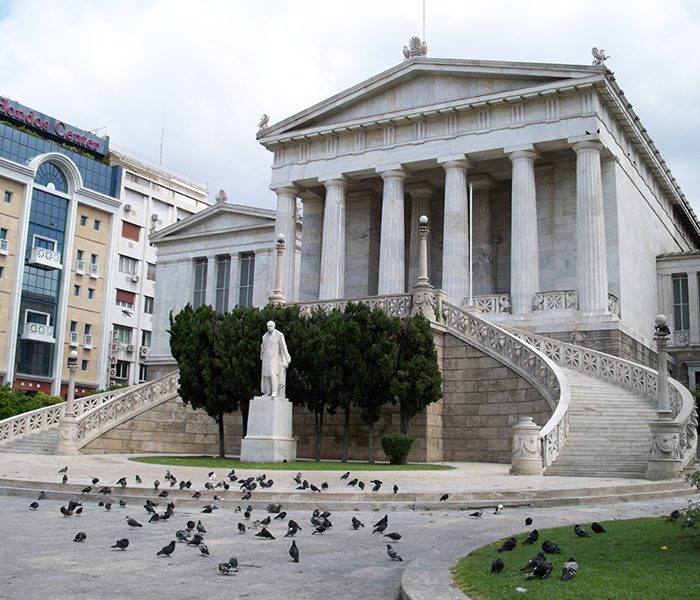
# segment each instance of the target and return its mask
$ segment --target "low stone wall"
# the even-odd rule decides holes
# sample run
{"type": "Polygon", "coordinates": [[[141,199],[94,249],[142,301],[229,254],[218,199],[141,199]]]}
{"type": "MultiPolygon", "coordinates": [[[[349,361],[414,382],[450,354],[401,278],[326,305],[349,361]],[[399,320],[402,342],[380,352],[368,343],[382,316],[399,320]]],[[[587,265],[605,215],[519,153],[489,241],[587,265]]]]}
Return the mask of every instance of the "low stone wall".
{"type": "Polygon", "coordinates": [[[538,391],[516,373],[477,349],[467,345],[453,336],[446,334],[442,340],[443,367],[442,434],[443,460],[451,461],[510,463],[512,451],[512,428],[518,421],[520,416],[531,416],[539,426],[544,425],[553,411],[538,391]]]}
{"type": "MultiPolygon", "coordinates": [[[[193,410],[189,405],[185,405],[179,397],[176,397],[138,415],[103,434],[82,448],[81,453],[89,454],[102,453],[159,453],[213,455],[218,455],[218,424],[202,410],[193,410]]],[[[234,414],[225,416],[225,446],[227,454],[238,455],[240,451],[240,439],[242,428],[240,415],[234,414]]]]}

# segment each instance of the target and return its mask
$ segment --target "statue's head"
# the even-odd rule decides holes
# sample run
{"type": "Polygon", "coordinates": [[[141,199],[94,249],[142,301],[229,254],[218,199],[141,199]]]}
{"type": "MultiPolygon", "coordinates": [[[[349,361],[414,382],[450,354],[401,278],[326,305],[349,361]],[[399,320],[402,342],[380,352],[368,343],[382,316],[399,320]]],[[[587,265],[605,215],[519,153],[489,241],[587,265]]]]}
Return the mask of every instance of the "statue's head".
{"type": "Polygon", "coordinates": [[[275,328],[275,322],[271,320],[267,322],[267,328],[268,332],[272,332],[275,328]]]}

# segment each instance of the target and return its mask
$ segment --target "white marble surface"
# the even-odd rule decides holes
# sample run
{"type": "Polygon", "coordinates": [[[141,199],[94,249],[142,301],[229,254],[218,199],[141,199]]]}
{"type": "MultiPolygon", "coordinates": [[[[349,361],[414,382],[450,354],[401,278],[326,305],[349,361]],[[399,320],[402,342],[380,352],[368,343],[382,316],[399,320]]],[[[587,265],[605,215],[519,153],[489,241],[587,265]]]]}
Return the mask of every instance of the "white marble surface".
{"type": "Polygon", "coordinates": [[[292,420],[293,410],[292,403],[285,398],[274,398],[270,396],[257,396],[250,401],[247,429],[247,434],[241,442],[241,461],[246,462],[280,462],[285,459],[289,461],[296,459],[296,442],[292,437],[292,420]]]}
{"type": "Polygon", "coordinates": [[[341,179],[335,179],[324,182],[326,193],[323,218],[323,232],[321,253],[319,299],[335,299],[344,297],[345,289],[345,278],[346,212],[346,194],[347,182],[341,179]]]}
{"type": "Polygon", "coordinates": [[[404,181],[407,175],[404,171],[396,169],[381,172],[384,184],[383,189],[381,231],[380,242],[378,294],[382,295],[386,294],[403,293],[405,276],[404,205],[404,181]]]}

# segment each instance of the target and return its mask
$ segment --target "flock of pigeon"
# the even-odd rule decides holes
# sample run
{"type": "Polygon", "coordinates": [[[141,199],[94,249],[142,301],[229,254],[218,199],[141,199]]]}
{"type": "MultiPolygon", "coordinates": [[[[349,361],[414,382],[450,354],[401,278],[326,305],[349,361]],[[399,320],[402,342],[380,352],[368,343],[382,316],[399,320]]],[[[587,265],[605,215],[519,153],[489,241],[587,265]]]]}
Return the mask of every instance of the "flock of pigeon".
{"type": "MultiPolygon", "coordinates": [[[[267,505],[267,516],[259,519],[253,519],[254,508],[250,504],[244,509],[238,505],[234,510],[234,514],[241,514],[243,519],[238,522],[236,528],[239,536],[255,530],[254,536],[266,540],[275,540],[271,525],[274,520],[282,522],[288,517],[281,504],[271,503],[267,505]]],[[[216,482],[216,473],[211,470],[203,489],[214,493],[213,500],[224,500],[219,494],[231,490],[232,486],[237,485],[243,501],[250,500],[255,489],[271,488],[274,482],[264,474],[240,479],[233,468],[226,476],[226,480],[216,482]]],[[[201,520],[188,520],[183,528],[177,529],[172,540],[154,554],[158,557],[169,557],[174,553],[179,544],[198,548],[201,556],[210,557],[210,551],[205,542],[206,529],[201,520]]],[[[112,510],[112,503],[106,498],[112,498],[113,488],[102,484],[97,476],[80,492],[81,500],[71,500],[59,509],[64,518],[82,515],[89,494],[103,495],[106,500],[100,500],[97,506],[108,512],[112,510]]],[[[175,503],[167,500],[170,491],[156,479],[152,484],[156,500],[146,498],[143,506],[149,523],[153,523],[170,520],[175,513],[175,503]],[[163,510],[158,510],[161,502],[167,502],[163,510]]],[[[330,512],[314,509],[309,521],[312,535],[322,535],[333,527],[330,512]]],[[[388,531],[389,516],[385,515],[372,526],[372,533],[379,534],[396,544],[403,537],[398,531],[388,531]]],[[[330,488],[327,482],[317,486],[302,477],[298,472],[293,478],[298,490],[307,490],[319,493],[330,488]]],[[[179,480],[168,469],[164,478],[172,489],[189,490],[193,488],[192,481],[179,480]]],[[[239,562],[235,555],[226,562],[218,563],[219,574],[226,575],[238,572],[239,562]]],[[[288,519],[285,538],[292,538],[304,528],[294,519],[288,519]]],[[[349,486],[365,489],[365,483],[357,478],[351,479],[349,470],[339,478],[349,486]]],[[[301,555],[296,540],[292,539],[287,552],[293,562],[299,563],[301,555]]],[[[108,547],[123,552],[130,547],[129,537],[121,537],[108,547]]],[[[386,553],[389,560],[398,562],[404,560],[390,543],[386,543],[386,553]]],[[[130,530],[142,528],[143,524],[138,519],[126,515],[126,524],[130,530]]],[[[358,530],[366,525],[353,515],[349,526],[354,530],[358,530]]],[[[47,498],[42,490],[37,500],[28,505],[33,510],[39,510],[40,501],[47,498]]],[[[79,531],[72,540],[78,544],[88,539],[85,531],[79,531]]],[[[68,483],[68,465],[59,470],[63,484],[68,483]]],[[[382,480],[375,479],[370,482],[372,491],[377,492],[383,484],[382,480]]],[[[201,513],[211,513],[218,508],[215,504],[207,504],[201,509],[201,513]]],[[[114,485],[124,488],[128,485],[127,478],[122,476],[114,485]]],[[[191,498],[200,499],[203,493],[195,489],[191,498]]],[[[135,483],[140,484],[144,483],[139,475],[135,475],[135,483]]],[[[122,498],[118,503],[121,509],[128,505],[122,498]]],[[[441,502],[448,499],[448,493],[439,498],[441,502]]],[[[393,493],[398,493],[398,486],[393,484],[393,493]]]]}

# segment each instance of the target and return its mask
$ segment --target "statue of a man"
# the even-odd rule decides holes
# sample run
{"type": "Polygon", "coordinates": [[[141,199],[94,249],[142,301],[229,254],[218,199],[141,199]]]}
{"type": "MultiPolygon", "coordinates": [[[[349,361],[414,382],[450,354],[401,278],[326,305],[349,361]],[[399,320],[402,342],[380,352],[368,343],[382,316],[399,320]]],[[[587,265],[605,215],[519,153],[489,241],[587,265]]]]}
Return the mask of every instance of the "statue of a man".
{"type": "Polygon", "coordinates": [[[291,357],[287,349],[284,334],[275,329],[275,322],[270,320],[267,324],[267,331],[262,338],[260,357],[262,361],[261,392],[264,396],[285,397],[286,369],[291,361],[291,357]]]}

